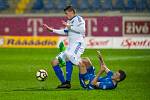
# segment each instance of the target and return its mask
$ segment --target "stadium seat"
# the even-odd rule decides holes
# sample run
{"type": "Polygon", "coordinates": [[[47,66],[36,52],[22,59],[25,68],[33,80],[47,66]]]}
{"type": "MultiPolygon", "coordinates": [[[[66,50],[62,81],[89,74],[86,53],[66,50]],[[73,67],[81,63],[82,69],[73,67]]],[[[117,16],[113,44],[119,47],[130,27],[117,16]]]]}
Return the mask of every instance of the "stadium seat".
{"type": "Polygon", "coordinates": [[[88,0],[82,0],[79,6],[79,7],[81,11],[86,10],[88,10],[89,7],[88,0]]]}
{"type": "Polygon", "coordinates": [[[105,10],[112,10],[113,6],[112,4],[112,0],[104,0],[102,4],[102,9],[105,10]]]}
{"type": "MultiPolygon", "coordinates": [[[[137,11],[142,11],[146,9],[147,0],[137,0],[136,7],[137,11]]],[[[150,5],[149,4],[149,6],[150,6],[150,5]]]]}
{"type": "Polygon", "coordinates": [[[71,0],[71,5],[75,8],[77,9],[78,7],[78,1],[76,0],[71,0]]]}
{"type": "Polygon", "coordinates": [[[40,10],[44,8],[44,4],[43,0],[36,0],[34,3],[33,7],[31,8],[34,10],[40,10]]]}
{"type": "Polygon", "coordinates": [[[100,0],[93,0],[92,6],[91,6],[93,10],[98,10],[102,7],[101,6],[100,0]]]}
{"type": "Polygon", "coordinates": [[[116,0],[114,7],[114,9],[121,10],[123,10],[125,6],[124,1],[125,0],[116,0]]]}
{"type": "Polygon", "coordinates": [[[58,4],[57,9],[61,10],[65,8],[66,6],[66,0],[60,0],[58,4]]]}
{"type": "Polygon", "coordinates": [[[150,12],[150,0],[147,0],[146,7],[150,12]]]}
{"type": "Polygon", "coordinates": [[[47,10],[51,10],[55,9],[54,6],[55,8],[53,1],[52,0],[48,0],[47,4],[45,4],[44,8],[47,12],[47,10]]]}
{"type": "Polygon", "coordinates": [[[125,5],[125,10],[135,10],[136,8],[136,4],[135,0],[128,0],[127,5],[125,5]]]}
{"type": "Polygon", "coordinates": [[[0,10],[3,10],[9,8],[9,5],[7,0],[0,0],[0,10]]]}

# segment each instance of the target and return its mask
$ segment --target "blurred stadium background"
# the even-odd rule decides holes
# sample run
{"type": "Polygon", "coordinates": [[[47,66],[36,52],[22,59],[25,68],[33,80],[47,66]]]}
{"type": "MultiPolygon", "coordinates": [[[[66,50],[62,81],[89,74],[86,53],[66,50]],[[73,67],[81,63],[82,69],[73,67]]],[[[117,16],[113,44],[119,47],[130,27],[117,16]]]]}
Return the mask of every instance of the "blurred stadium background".
{"type": "Polygon", "coordinates": [[[53,100],[94,100],[98,99],[107,100],[124,100],[149,100],[150,98],[149,91],[150,93],[150,82],[149,78],[150,74],[150,8],[150,0],[0,0],[0,100],[20,100],[24,99],[35,100],[46,100],[44,99],[53,100]],[[86,91],[82,90],[79,84],[78,77],[78,69],[74,68],[72,79],[72,89],[60,91],[55,89],[55,88],[59,83],[51,67],[50,66],[49,61],[55,57],[59,52],[57,48],[60,41],[64,41],[67,46],[67,38],[64,36],[59,36],[53,33],[48,32],[42,28],[42,24],[45,23],[56,28],[62,28],[61,20],[66,20],[63,10],[66,5],[72,5],[76,8],[79,15],[83,16],[86,22],[86,40],[87,48],[83,56],[88,56],[92,61],[97,71],[99,68],[98,60],[95,51],[101,49],[104,58],[110,69],[116,70],[119,69],[124,69],[127,73],[127,79],[122,83],[114,90],[110,91],[86,91]],[[36,71],[42,68],[47,70],[49,75],[48,80],[41,83],[36,80],[35,75],[36,71]]]}
{"type": "Polygon", "coordinates": [[[0,36],[4,37],[0,39],[1,47],[51,47],[55,47],[60,42],[58,41],[67,40],[63,37],[57,37],[58,39],[51,40],[47,38],[44,42],[41,37],[36,39],[31,37],[34,36],[58,36],[55,34],[51,34],[42,28],[42,24],[45,23],[56,28],[62,28],[61,20],[66,20],[63,10],[66,5],[72,5],[76,8],[78,13],[85,18],[86,24],[86,34],[87,38],[86,40],[87,44],[87,48],[149,48],[150,24],[150,0],[0,0],[0,36]],[[23,41],[23,38],[27,41],[28,44],[32,42],[29,40],[34,40],[33,45],[26,44],[26,45],[17,44],[19,40],[23,41]],[[17,37],[5,37],[8,36],[30,36],[25,38],[21,37],[18,40],[17,37]],[[35,43],[39,40],[39,44],[35,46],[35,43]],[[15,42],[17,42],[16,44],[15,46],[15,42]]]}
{"type": "MultiPolygon", "coordinates": [[[[33,40],[32,36],[54,36],[58,36],[55,34],[51,34],[46,31],[42,29],[42,24],[45,23],[56,28],[62,28],[61,20],[66,20],[63,10],[66,5],[72,5],[76,8],[78,13],[85,18],[87,31],[86,29],[87,42],[88,48],[149,48],[150,24],[150,0],[0,0],[0,36],[5,36],[0,39],[1,47],[32,47],[27,44],[26,46],[20,45],[19,44],[15,46],[15,42],[18,42],[16,37],[5,37],[8,36],[31,36],[26,38],[27,42],[32,42],[28,40],[33,40]],[[14,39],[14,42],[12,40],[10,39],[14,39]]],[[[34,42],[33,46],[37,40],[41,40],[39,44],[44,42],[46,47],[56,47],[55,45],[59,43],[59,41],[66,40],[66,39],[59,37],[53,41],[48,39],[44,41],[37,37],[34,42]],[[52,45],[48,45],[49,42],[52,45]]],[[[36,47],[45,47],[43,46],[39,46],[35,46],[36,47]]],[[[22,41],[21,37],[18,39],[22,41]]]]}
{"type": "Polygon", "coordinates": [[[0,10],[2,14],[8,14],[6,13],[12,14],[16,14],[33,13],[44,13],[58,12],[62,12],[62,9],[67,5],[72,5],[80,12],[92,13],[95,12],[111,11],[132,12],[149,12],[150,10],[150,1],[148,0],[0,0],[0,10]]]}

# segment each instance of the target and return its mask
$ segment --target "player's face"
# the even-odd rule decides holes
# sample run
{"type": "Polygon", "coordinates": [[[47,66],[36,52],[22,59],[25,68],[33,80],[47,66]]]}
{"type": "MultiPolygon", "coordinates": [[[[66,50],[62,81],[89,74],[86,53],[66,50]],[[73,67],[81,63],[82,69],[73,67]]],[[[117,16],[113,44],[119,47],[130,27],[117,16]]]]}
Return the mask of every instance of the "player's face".
{"type": "Polygon", "coordinates": [[[118,71],[114,73],[112,77],[114,79],[118,81],[120,80],[120,73],[118,71]]]}
{"type": "Polygon", "coordinates": [[[74,16],[74,15],[73,11],[66,11],[65,13],[67,18],[70,19],[74,16]]]}

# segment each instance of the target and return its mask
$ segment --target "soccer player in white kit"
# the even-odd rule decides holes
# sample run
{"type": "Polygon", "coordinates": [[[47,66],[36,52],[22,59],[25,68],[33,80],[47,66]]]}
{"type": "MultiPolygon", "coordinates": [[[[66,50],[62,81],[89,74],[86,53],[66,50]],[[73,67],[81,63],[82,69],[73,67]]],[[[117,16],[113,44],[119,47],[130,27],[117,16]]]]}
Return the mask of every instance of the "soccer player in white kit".
{"type": "Polygon", "coordinates": [[[45,24],[43,24],[44,27],[51,32],[53,32],[62,35],[68,35],[69,44],[66,50],[62,52],[53,60],[52,61],[52,65],[56,75],[62,84],[57,87],[58,88],[71,88],[71,84],[70,84],[73,67],[72,66],[73,64],[79,66],[84,66],[84,65],[81,60],[80,56],[84,53],[85,45],[84,36],[85,38],[85,23],[84,19],[80,16],[76,15],[76,13],[75,9],[71,6],[67,6],[64,10],[65,13],[68,20],[67,22],[63,21],[62,22],[62,23],[65,27],[65,29],[54,29],[45,24]],[[65,79],[62,71],[59,65],[59,60],[66,61],[66,79],[65,79]]]}

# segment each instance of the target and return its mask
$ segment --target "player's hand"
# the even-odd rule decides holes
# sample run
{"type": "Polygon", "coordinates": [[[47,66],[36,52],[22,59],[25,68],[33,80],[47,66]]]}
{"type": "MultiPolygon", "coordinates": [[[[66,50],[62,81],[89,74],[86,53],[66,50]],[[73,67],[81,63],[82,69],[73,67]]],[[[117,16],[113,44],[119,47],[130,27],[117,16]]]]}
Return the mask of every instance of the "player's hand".
{"type": "Polygon", "coordinates": [[[62,20],[62,24],[69,29],[70,29],[70,26],[67,22],[63,21],[62,20]]]}
{"type": "Polygon", "coordinates": [[[53,32],[53,28],[48,26],[47,24],[43,24],[43,28],[47,29],[48,31],[53,32]]]}
{"type": "Polygon", "coordinates": [[[92,81],[92,85],[96,86],[97,82],[97,78],[94,78],[92,81]]]}
{"type": "Polygon", "coordinates": [[[106,69],[105,65],[101,64],[101,66],[100,70],[104,71],[106,69]]]}
{"type": "Polygon", "coordinates": [[[97,51],[98,57],[101,58],[101,54],[100,51],[97,51]]]}
{"type": "Polygon", "coordinates": [[[104,62],[101,54],[100,51],[97,51],[98,57],[100,61],[101,64],[104,64],[104,62]]]}
{"type": "Polygon", "coordinates": [[[101,54],[100,51],[97,51],[98,55],[98,57],[100,61],[101,66],[105,66],[105,64],[101,54]]]}

